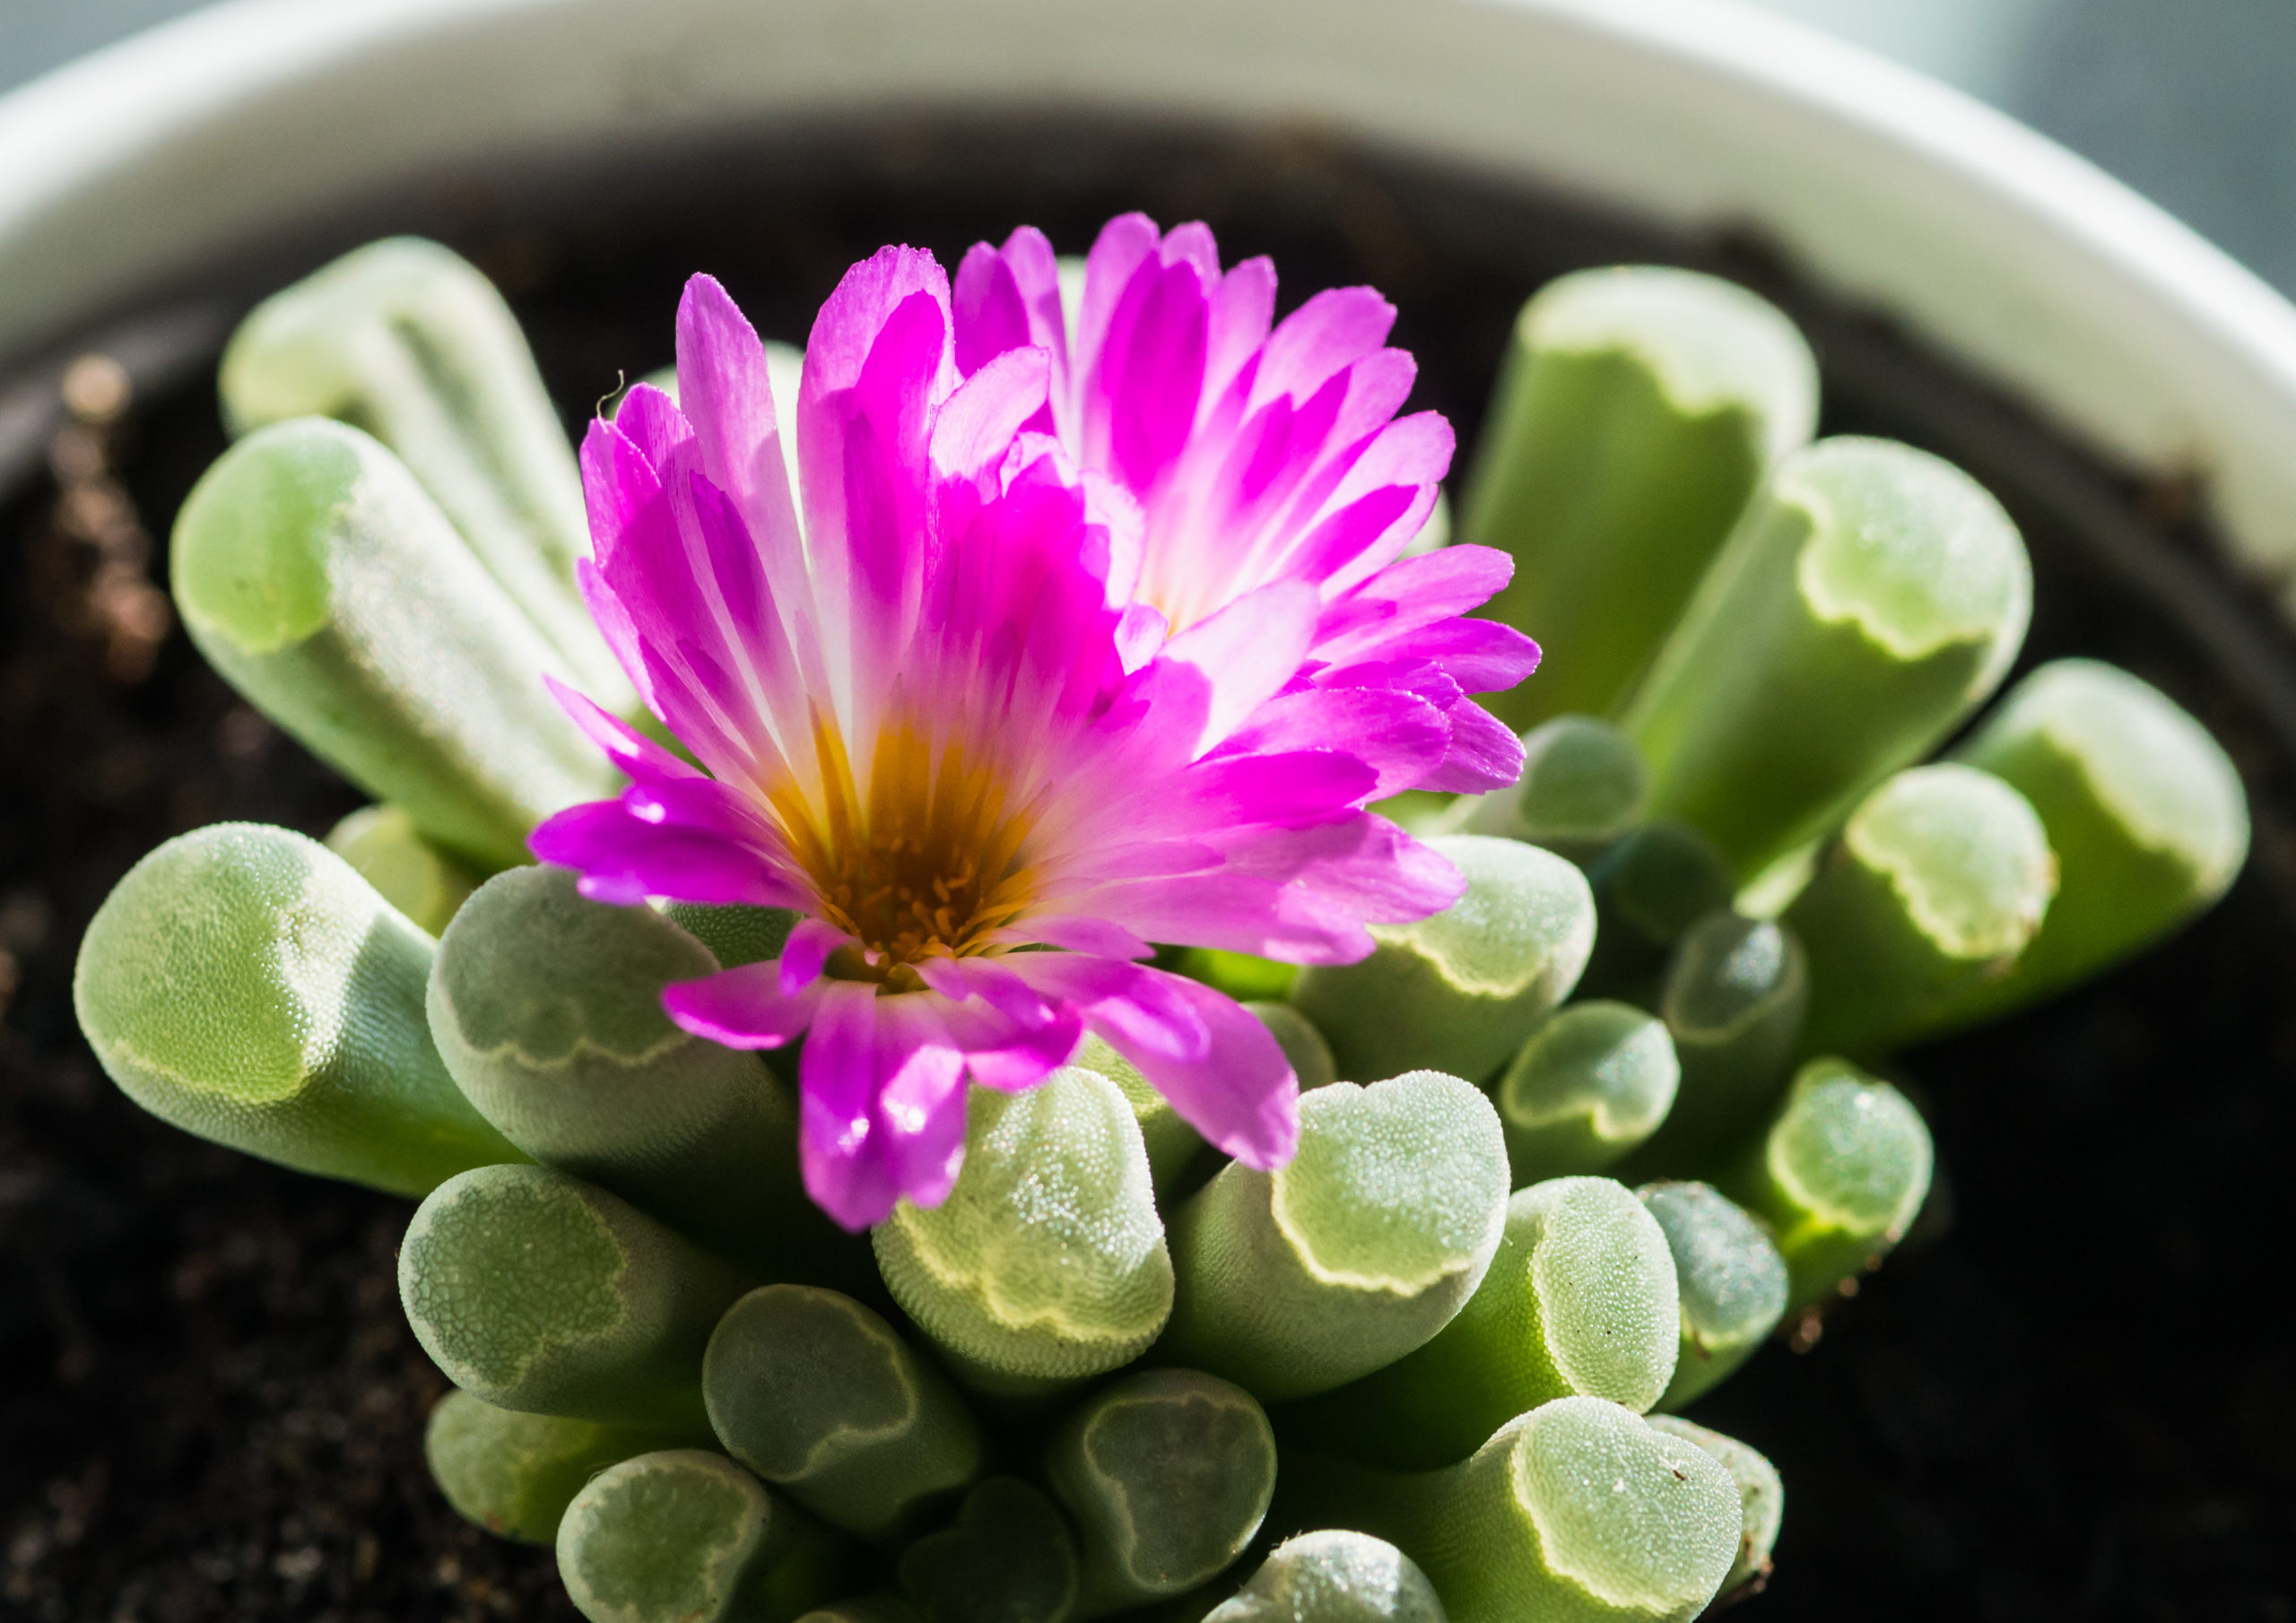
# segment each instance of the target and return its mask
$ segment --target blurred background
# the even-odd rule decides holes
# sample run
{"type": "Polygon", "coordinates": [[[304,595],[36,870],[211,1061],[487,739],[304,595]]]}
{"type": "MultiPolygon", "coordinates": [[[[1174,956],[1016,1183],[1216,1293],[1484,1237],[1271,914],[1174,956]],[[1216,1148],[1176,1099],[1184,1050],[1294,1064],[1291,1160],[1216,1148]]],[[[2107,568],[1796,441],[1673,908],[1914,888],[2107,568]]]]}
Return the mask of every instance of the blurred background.
{"type": "MultiPolygon", "coordinates": [[[[1760,0],[1762,4],[1946,81],[2052,135],[2143,191],[2292,295],[2296,295],[2296,0],[1760,0]]],[[[0,90],[13,86],[135,30],[196,8],[195,0],[0,0],[0,90]]]]}

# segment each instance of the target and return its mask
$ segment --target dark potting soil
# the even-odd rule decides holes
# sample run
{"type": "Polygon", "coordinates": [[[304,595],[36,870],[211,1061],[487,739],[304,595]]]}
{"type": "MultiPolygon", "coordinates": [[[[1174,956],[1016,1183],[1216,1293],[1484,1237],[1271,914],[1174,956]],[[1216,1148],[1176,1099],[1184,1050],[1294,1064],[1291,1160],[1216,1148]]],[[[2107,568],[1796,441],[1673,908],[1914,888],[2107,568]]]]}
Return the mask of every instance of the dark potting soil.
{"type": "MultiPolygon", "coordinates": [[[[2227,901],[2172,946],[2053,1006],[1905,1060],[1939,1141],[1944,1179],[1918,1234],[1800,1353],[1774,1346],[1694,1412],[1775,1458],[1789,1496],[1775,1579],[1748,1619],[2296,1619],[2296,1353],[2284,1326],[2286,1191],[2296,1159],[2295,644],[2217,564],[2187,488],[2122,481],[1875,323],[1817,299],[1752,243],[1667,239],[1568,203],[1394,164],[1299,133],[1231,137],[924,120],[807,142],[776,137],[597,186],[467,178],[358,210],[220,288],[239,300],[383,230],[426,229],[471,253],[513,296],[572,428],[617,384],[667,360],[676,291],[689,270],[715,271],[770,334],[796,339],[844,265],[891,239],[931,246],[951,265],[969,242],[1031,219],[1072,252],[1121,208],[1212,221],[1229,256],[1274,252],[1288,294],[1369,280],[1400,305],[1397,340],[1422,361],[1420,396],[1471,437],[1516,307],[1537,283],[1575,265],[1657,258],[1718,268],[1758,285],[1802,317],[1827,363],[1827,430],[1889,432],[1954,456],[1996,488],[2025,528],[2039,574],[2027,663],[2078,651],[2114,659],[2163,687],[2218,732],[2247,772],[2257,812],[2257,854],[2227,901]]],[[[420,1458],[422,1419],[444,1387],[400,1319],[392,1261],[407,1202],[276,1169],[186,1137],[140,1114],[105,1081],[73,1026],[70,967],[87,918],[127,865],[168,836],[220,819],[264,819],[318,834],[360,798],[238,701],[167,622],[162,538],[177,502],[223,442],[197,337],[168,365],[74,369],[65,412],[0,519],[0,1617],[46,1620],[570,1618],[547,1553],[497,1542],[460,1523],[430,1488],[420,1458]]]]}

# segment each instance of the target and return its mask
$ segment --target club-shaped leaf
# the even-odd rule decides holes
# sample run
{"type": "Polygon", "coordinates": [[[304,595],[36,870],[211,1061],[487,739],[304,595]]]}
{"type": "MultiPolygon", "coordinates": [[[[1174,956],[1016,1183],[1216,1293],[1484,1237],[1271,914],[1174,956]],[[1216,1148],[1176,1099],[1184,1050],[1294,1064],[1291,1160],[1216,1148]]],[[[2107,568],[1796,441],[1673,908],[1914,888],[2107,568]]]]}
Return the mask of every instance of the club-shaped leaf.
{"type": "Polygon", "coordinates": [[[1178,1287],[1170,1324],[1156,1350],[1159,1360],[1213,1371],[1271,1402],[1330,1390],[1397,1358],[1436,1334],[1474,1291],[1500,1242],[1509,1187],[1504,1135],[1488,1098],[1458,1078],[1419,1071],[1367,1087],[1338,1082],[1301,1096],[1300,1150],[1287,1165],[1267,1173],[1231,1162],[1175,1213],[1170,1236],[1178,1287]]]}
{"type": "Polygon", "coordinates": [[[726,1312],[709,1338],[702,1368],[704,1397],[715,1434],[735,1458],[833,1527],[874,1540],[894,1535],[910,1522],[922,1505],[961,1488],[981,1468],[986,1444],[979,1426],[946,1377],[915,1354],[883,1319],[865,1306],[833,1290],[778,1283],[748,1293],[726,1312]]]}
{"type": "Polygon", "coordinates": [[[1546,1178],[1602,1171],[1648,1138],[1663,1122],[1674,1099],[1681,1068],[1665,1023],[1631,1004],[1604,1000],[1574,1002],[1557,1011],[1530,1037],[1497,1084],[1493,1093],[1506,1136],[1512,1183],[1518,1188],[1546,1178]]]}
{"type": "Polygon", "coordinates": [[[618,779],[604,755],[560,709],[543,681],[571,671],[483,568],[433,500],[390,452],[355,428],[308,417],[258,430],[227,451],[196,484],[177,516],[171,558],[173,594],[189,633],[209,662],[271,719],[374,797],[400,805],[422,836],[486,871],[525,862],[526,833],[547,814],[613,793],[618,779]]]}
{"type": "Polygon", "coordinates": [[[515,317],[485,275],[447,248],[422,239],[392,238],[365,245],[257,306],[235,334],[222,360],[220,384],[226,417],[238,435],[293,418],[326,416],[362,429],[396,452],[445,511],[490,574],[602,703],[625,709],[634,698],[588,618],[575,582],[575,561],[590,552],[576,459],[515,317]]]}
{"type": "Polygon", "coordinates": [[[1077,1612],[1081,1575],[1076,1540],[1061,1511],[1037,1488],[1013,1476],[987,1478],[968,1492],[952,1524],[913,1542],[899,1559],[900,1587],[923,1623],[1065,1623],[1077,1612]]]}
{"type": "Polygon", "coordinates": [[[2015,528],[1989,495],[1951,464],[1894,442],[1847,437],[1822,441],[1785,457],[1718,557],[1638,691],[1622,723],[1651,762],[1651,814],[1683,818],[1712,838],[1744,881],[1829,832],[1881,779],[1923,757],[1994,689],[2021,647],[2031,611],[2031,566],[2015,528]]]}
{"type": "Polygon", "coordinates": [[[1205,1623],[1445,1623],[1440,1600],[1416,1562],[1383,1540],[1350,1530],[1326,1529],[1298,1535],[1279,1545],[1239,1592],[1206,1615],[1205,1623]]]}
{"type": "Polygon", "coordinates": [[[2024,798],[1996,777],[1963,765],[1939,763],[1900,772],[1866,797],[1807,886],[1784,916],[1808,949],[1811,1002],[1800,1045],[1805,1053],[1879,1054],[1922,1036],[1959,1001],[2007,974],[2040,929],[2057,883],[2057,865],[2039,820],[2024,798]]]}
{"type": "Polygon", "coordinates": [[[1046,1474],[1077,1532],[1082,1569],[1078,1617],[1091,1617],[1179,1594],[1208,1582],[1239,1557],[1266,1515],[1276,1481],[1276,1448],[1266,1418],[1248,1392],[1193,1369],[1154,1369],[1129,1376],[1103,1389],[1059,1424],[1046,1452],[1046,1474]]]}
{"type": "Polygon", "coordinates": [[[1789,1293],[1788,1270],[1768,1233],[1751,1215],[1708,1185],[1695,1182],[1662,1182],[1647,1185],[1636,1192],[1662,1228],[1675,1263],[1681,1306],[1681,1338],[1674,1376],[1657,1407],[1671,1411],[1684,1407],[1734,1373],[1768,1338],[1785,1313],[1789,1293]]]}
{"type": "Polygon", "coordinates": [[[1464,1460],[1504,1423],[1556,1397],[1600,1397],[1640,1413],[1657,1401],[1672,1377],[1678,1347],[1680,1309],[1674,1265],[1664,1232],[1631,1191],[1606,1177],[1553,1178],[1517,1193],[1509,1202],[1504,1240],[1479,1289],[1440,1333],[1412,1354],[1300,1410],[1295,1429],[1307,1445],[1403,1468],[1428,1468],[1464,1460]]]}
{"type": "Polygon", "coordinates": [[[661,1003],[665,985],[715,974],[719,964],[702,944],[651,907],[607,906],[583,898],[570,870],[531,866],[500,873],[474,894],[442,938],[426,995],[430,1028],[448,1069],[467,1097],[508,1138],[538,1159],[612,1191],[691,1238],[779,1277],[868,1289],[874,1280],[865,1245],[838,1229],[805,1198],[796,1162],[796,1105],[790,1089],[755,1056],[691,1036],[671,1022],[661,1003]]]}
{"type": "Polygon", "coordinates": [[[559,1571],[570,1598],[590,1623],[789,1623],[833,1594],[840,1556],[834,1541],[810,1518],[723,1455],[695,1450],[667,1450],[624,1461],[594,1478],[571,1502],[560,1523],[556,1542],[559,1571]]]}
{"type": "Polygon", "coordinates": [[[1585,876],[1565,858],[1518,841],[1474,834],[1431,838],[1426,844],[1458,866],[1468,886],[1461,899],[1441,913],[1411,924],[1371,926],[1376,950],[1360,963],[1302,968],[1290,998],[1329,1042],[1340,1076],[1354,1080],[1387,1076],[1423,1066],[1481,1082],[1504,1064],[1533,1028],[1570,992],[1585,966],[1596,933],[1593,900],[1585,876]]]}
{"type": "Polygon", "coordinates": [[[755,1275],[704,1251],[618,1198],[565,1173],[535,1167],[489,1167],[452,1178],[426,1198],[409,1225],[397,1261],[401,1301],[418,1341],[455,1384],[498,1406],[626,1425],[679,1427],[706,1436],[701,1385],[703,1355],[710,1332],[727,1306],[760,1281],[755,1275]]]}
{"type": "Polygon", "coordinates": [[[450,1391],[433,1410],[425,1431],[425,1456],[430,1473],[450,1505],[466,1519],[499,1536],[526,1543],[552,1546],[565,1508],[591,1478],[608,1467],[637,1455],[705,1439],[671,1430],[610,1427],[595,1422],[501,1409],[459,1390],[450,1391]]]}
{"type": "Polygon", "coordinates": [[[413,922],[433,936],[439,935],[475,887],[477,880],[464,864],[423,838],[402,808],[373,804],[349,814],[330,830],[324,843],[413,922]]]}
{"type": "Polygon", "coordinates": [[[1700,922],[1678,944],[1663,985],[1658,1009],[1672,1038],[1681,1070],[1674,1104],[1657,1133],[1620,1163],[1620,1170],[1638,1178],[1706,1172],[1760,1125],[1783,1089],[1808,1005],[1808,956],[1791,927],[1723,910],[1700,922]]]}
{"type": "Polygon", "coordinates": [[[1702,1447],[1656,1427],[1629,1409],[1597,1397],[1556,1398],[1507,1422],[1465,1461],[1441,1470],[1399,1474],[1332,1460],[1293,1462],[1312,1521],[1353,1527],[1390,1541],[1417,1561],[1437,1589],[1450,1623],[1685,1623],[1707,1607],[1729,1573],[1742,1545],[1744,1517],[1739,1491],[1728,1471],[1702,1447]]]}
{"type": "Polygon", "coordinates": [[[1771,1554],[1783,1521],[1783,1481],[1772,1462],[1754,1449],[1732,1437],[1670,1415],[1651,1416],[1652,1427],[1703,1448],[1729,1471],[1741,1495],[1743,1526],[1739,1552],[1721,1587],[1726,1597],[1750,1584],[1757,1591],[1766,1581],[1772,1568],[1771,1554]]]}
{"type": "Polygon", "coordinates": [[[1583,865],[1638,822],[1648,791],[1648,770],[1636,744],[1611,725],[1587,716],[1562,715],[1543,723],[1522,736],[1526,763],[1517,784],[1463,802],[1466,812],[1459,826],[1466,832],[1512,838],[1543,846],[1583,865]]]}
{"type": "Polygon", "coordinates": [[[969,1101],[966,1156],[954,1190],[939,1206],[926,1208],[905,1200],[871,1233],[881,1271],[897,1302],[968,1383],[987,1392],[1019,1397],[1041,1395],[1128,1364],[1157,1337],[1171,1310],[1174,1270],[1154,1202],[1146,1150],[1131,1106],[1116,1084],[1096,1072],[1068,1066],[1020,1094],[978,1089],[969,1101]]]}
{"type": "Polygon", "coordinates": [[[1726,1192],[1769,1224],[1790,1274],[1789,1310],[1824,1303],[1887,1253],[1907,1233],[1928,1191],[1934,1167],[1933,1141],[1920,1115],[1898,1089],[1834,1057],[1809,1061],[1796,1075],[1783,1109],[1768,1131],[1720,1184],[1726,1192]]]}
{"type": "Polygon", "coordinates": [[[1960,759],[2000,777],[2026,797],[2040,819],[2058,864],[2058,886],[2039,930],[2005,977],[1970,990],[1938,1026],[1960,1026],[1998,1014],[2084,978],[2144,949],[2208,907],[2229,888],[2246,858],[2251,828],[2241,779],[2231,759],[2200,724],[2152,686],[2118,668],[2092,660],[2067,659],[2043,665],[2025,678],[1958,753],[1960,759]]]}
{"type": "Polygon", "coordinates": [[[417,1196],[469,1167],[525,1159],[457,1091],[433,1045],[421,1002],[436,947],[340,857],[306,837],[264,824],[218,824],[175,838],[137,863],[99,910],[81,944],[73,986],[79,1023],[108,1074],[140,1106],[184,1130],[297,1169],[417,1196]]]}
{"type": "Polygon", "coordinates": [[[1566,710],[1605,714],[1620,701],[1674,621],[1769,464],[1812,433],[1818,383],[1811,352],[1787,318],[1755,295],[1720,279],[1665,267],[1631,266],[1580,272],[1550,283],[1518,317],[1462,506],[1462,539],[1509,551],[1518,563],[1511,585],[1483,612],[1532,632],[1546,649],[1538,677],[1494,699],[1493,711],[1517,727],[1566,710]]]}

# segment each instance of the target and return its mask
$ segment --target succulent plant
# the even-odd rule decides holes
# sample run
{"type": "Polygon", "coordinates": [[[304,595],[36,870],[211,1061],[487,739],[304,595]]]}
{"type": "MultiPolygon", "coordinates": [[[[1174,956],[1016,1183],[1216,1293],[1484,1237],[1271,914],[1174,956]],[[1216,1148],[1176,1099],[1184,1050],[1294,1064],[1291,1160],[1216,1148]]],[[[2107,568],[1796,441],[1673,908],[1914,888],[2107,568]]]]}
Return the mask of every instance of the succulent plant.
{"type": "MultiPolygon", "coordinates": [[[[655,683],[720,695],[778,679],[627,620],[584,537],[582,485],[512,317],[476,272],[431,244],[374,244],[257,309],[224,359],[226,414],[241,437],[188,499],[175,527],[176,598],[207,657],[282,726],[377,799],[321,843],[279,828],[204,828],[147,855],[106,902],[81,949],[76,1007],[103,1066],[146,1109],[251,1155],[418,1199],[399,1258],[408,1321],[455,1387],[431,1419],[427,1457],[455,1508],[501,1536],[553,1547],[574,1603],[598,1622],[1060,1623],[1139,1608],[1221,1623],[1418,1623],[1687,1618],[1767,1576],[1784,1489],[1754,1448],[1676,1417],[1779,1330],[1824,1311],[1908,1233],[1931,1186],[1935,1149],[1890,1063],[1904,1046],[2010,1011],[2156,943],[2223,893],[2248,847],[2240,779],[2203,728],[2134,675],[2078,659],[2031,671],[1946,760],[1924,763],[2011,671],[2031,612],[2031,568],[2009,517],[1960,471],[1903,445],[1813,435],[1817,370],[1789,321],[1748,291],[1688,272],[1628,267],[1564,277],[1526,307],[1461,505],[1461,548],[1406,549],[1434,497],[1420,473],[1365,474],[1350,520],[1396,560],[1303,621],[1292,580],[1217,638],[1219,581],[1154,548],[1174,487],[1139,459],[1198,455],[1062,382],[1065,341],[1132,366],[1188,298],[1265,329],[1273,273],[1126,218],[1095,249],[1075,337],[1063,340],[1050,249],[1026,233],[965,261],[952,364],[1017,393],[952,395],[931,453],[955,464],[1029,422],[1103,459],[1149,514],[1148,603],[1110,645],[1178,692],[1198,681],[1197,739],[1269,767],[1250,795],[1313,771],[1355,775],[1298,816],[1384,862],[1312,896],[1239,844],[1224,873],[1160,875],[1161,846],[1125,846],[1137,917],[1181,895],[1278,921],[1177,941],[1120,996],[1031,953],[1128,953],[1116,926],[1013,937],[1014,872],[916,877],[900,853],[1004,814],[949,799],[819,885],[826,912],[694,833],[697,741],[665,724],[655,683]],[[903,1047],[864,1098],[828,1092],[814,1063],[877,1008],[931,998],[1026,1014],[1015,1035],[903,1047]],[[1313,688],[1353,625],[1410,611],[1409,586],[1437,604],[1375,674],[1313,688]],[[1549,640],[1548,668],[1478,710],[1461,690],[1521,664],[1509,621],[1549,640]],[[1278,659],[1247,718],[1204,673],[1278,659]],[[1400,789],[1419,843],[1360,809],[1400,789]],[[583,861],[527,862],[544,819],[583,861]],[[634,855],[616,869],[590,833],[619,817],[634,855]],[[700,877],[671,900],[643,881],[673,863],[700,877]],[[1193,661],[1143,665],[1161,637],[1193,661]]],[[[682,455],[667,395],[648,392],[587,476],[674,516],[774,484],[808,453],[794,353],[733,347],[773,367],[785,400],[749,397],[734,372],[678,374],[755,431],[748,464],[712,441],[687,487],[613,456],[682,455]]],[[[1339,412],[1307,381],[1258,386],[1241,370],[1235,412],[1339,412]]],[[[1375,335],[1347,385],[1402,399],[1375,335]]],[[[1302,311],[1336,332],[1370,308],[1331,294],[1302,311]]],[[[1427,467],[1419,418],[1378,454],[1427,467]]],[[[1274,436],[1212,404],[1199,430],[1274,436]]]]}

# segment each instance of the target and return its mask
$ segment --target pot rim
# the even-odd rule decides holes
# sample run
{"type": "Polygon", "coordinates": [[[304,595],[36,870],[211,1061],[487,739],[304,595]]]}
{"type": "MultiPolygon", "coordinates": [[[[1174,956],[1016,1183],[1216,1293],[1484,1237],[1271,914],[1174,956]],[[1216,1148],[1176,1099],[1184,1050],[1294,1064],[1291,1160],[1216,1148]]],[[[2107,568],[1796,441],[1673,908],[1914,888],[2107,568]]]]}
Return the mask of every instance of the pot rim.
{"type": "Polygon", "coordinates": [[[1927,342],[2118,460],[2150,473],[2200,479],[2217,522],[2248,565],[2277,575],[2296,557],[2296,308],[2196,234],[2080,158],[1962,94],[1784,19],[1722,0],[228,0],[68,65],[0,100],[0,354],[16,360],[214,268],[237,247],[421,177],[575,154],[665,151],[764,123],[913,109],[1077,109],[1251,125],[1304,123],[1371,145],[1588,196],[1679,229],[1752,225],[1821,286],[1894,313],[1927,342]]]}

